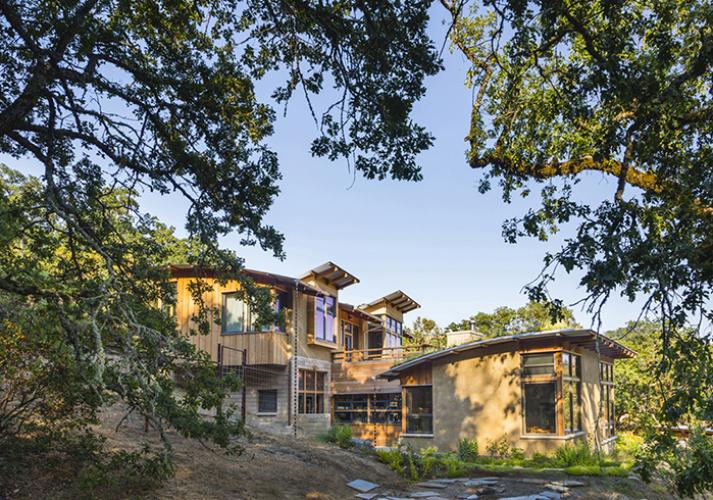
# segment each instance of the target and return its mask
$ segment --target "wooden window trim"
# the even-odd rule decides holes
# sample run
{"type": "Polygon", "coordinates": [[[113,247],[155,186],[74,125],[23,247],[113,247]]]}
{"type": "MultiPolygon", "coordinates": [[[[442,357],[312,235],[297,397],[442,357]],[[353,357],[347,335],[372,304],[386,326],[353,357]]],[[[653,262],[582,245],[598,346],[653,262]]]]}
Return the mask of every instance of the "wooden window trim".
{"type": "MultiPolygon", "coordinates": [[[[433,400],[433,384],[411,384],[409,385],[402,386],[402,435],[409,437],[428,437],[433,436],[434,432],[435,422],[434,414],[435,406],[433,400]],[[407,432],[408,406],[406,394],[407,389],[423,388],[424,387],[431,387],[431,427],[430,432],[419,433],[407,432]]],[[[427,414],[418,414],[421,415],[429,415],[427,414]]]]}
{"type": "Polygon", "coordinates": [[[327,413],[325,400],[327,391],[326,392],[327,383],[326,376],[327,372],[317,370],[316,368],[298,368],[298,385],[297,389],[298,393],[298,413],[302,415],[321,415],[327,413]],[[307,409],[307,395],[322,395],[322,400],[321,411],[317,412],[299,412],[299,403],[302,399],[302,408],[307,409]],[[299,387],[299,373],[305,373],[304,378],[306,386],[307,374],[308,372],[314,374],[314,385],[311,389],[299,387]],[[321,391],[318,387],[317,380],[319,376],[324,377],[321,391]]]}
{"type": "MultiPolygon", "coordinates": [[[[582,358],[581,354],[562,348],[560,349],[551,349],[520,351],[521,363],[520,361],[522,422],[521,437],[533,439],[539,437],[543,438],[568,437],[582,432],[583,423],[582,418],[583,413],[581,368],[582,358]],[[525,384],[544,384],[547,383],[555,383],[555,433],[539,433],[527,432],[526,398],[525,393],[525,384]],[[579,416],[579,430],[566,431],[565,414],[565,399],[564,390],[566,382],[575,382],[579,387],[579,394],[577,412],[579,416]],[[524,375],[524,357],[528,355],[548,354],[553,353],[554,373],[549,374],[524,375]],[[577,363],[580,377],[564,375],[563,354],[577,357],[577,363]]],[[[531,366],[550,366],[544,363],[540,365],[528,365],[531,366]]]]}

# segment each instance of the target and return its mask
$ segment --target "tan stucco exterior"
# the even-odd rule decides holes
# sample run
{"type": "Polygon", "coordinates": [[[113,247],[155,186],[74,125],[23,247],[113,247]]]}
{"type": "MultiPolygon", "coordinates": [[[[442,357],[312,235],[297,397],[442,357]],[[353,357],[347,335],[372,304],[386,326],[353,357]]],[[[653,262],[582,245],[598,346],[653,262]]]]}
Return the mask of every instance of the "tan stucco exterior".
{"type": "MultiPolygon", "coordinates": [[[[563,436],[529,436],[524,433],[522,386],[520,375],[521,352],[504,347],[489,349],[477,356],[462,355],[443,361],[432,363],[433,434],[420,437],[405,437],[401,439],[415,448],[434,447],[441,451],[455,450],[461,438],[477,439],[481,452],[485,452],[488,443],[505,436],[512,445],[521,449],[528,455],[538,452],[547,454],[564,443],[587,438],[594,445],[596,415],[598,411],[600,394],[598,379],[599,362],[596,353],[588,350],[563,346],[552,346],[550,350],[566,348],[581,355],[582,367],[582,432],[563,436]]],[[[599,443],[606,445],[605,430],[602,418],[599,443]]],[[[406,377],[402,375],[402,383],[406,386],[406,377]]]]}

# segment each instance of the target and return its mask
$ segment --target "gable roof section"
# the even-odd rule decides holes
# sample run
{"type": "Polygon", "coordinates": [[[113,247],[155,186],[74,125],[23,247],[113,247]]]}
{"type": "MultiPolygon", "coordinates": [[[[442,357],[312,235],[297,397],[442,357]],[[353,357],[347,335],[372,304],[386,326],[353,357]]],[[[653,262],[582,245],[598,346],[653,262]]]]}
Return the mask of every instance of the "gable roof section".
{"type": "Polygon", "coordinates": [[[314,268],[300,278],[303,279],[311,277],[322,280],[339,290],[354,284],[359,283],[359,279],[339,266],[330,261],[314,268]]]}
{"type": "Polygon", "coordinates": [[[636,352],[603,335],[597,335],[595,331],[587,329],[576,330],[570,329],[549,331],[532,332],[486,339],[472,342],[423,355],[396,366],[383,373],[378,377],[390,379],[398,377],[401,373],[424,363],[442,359],[464,353],[470,353],[474,356],[478,356],[478,350],[490,346],[511,344],[513,350],[518,349],[521,342],[551,341],[553,340],[564,341],[596,352],[597,336],[599,341],[599,349],[602,354],[614,359],[633,358],[636,352]]]}
{"type": "Polygon", "coordinates": [[[417,302],[400,290],[399,290],[359,307],[366,308],[371,308],[378,305],[383,302],[385,302],[395,309],[402,313],[406,313],[413,310],[421,307],[417,302]]]}

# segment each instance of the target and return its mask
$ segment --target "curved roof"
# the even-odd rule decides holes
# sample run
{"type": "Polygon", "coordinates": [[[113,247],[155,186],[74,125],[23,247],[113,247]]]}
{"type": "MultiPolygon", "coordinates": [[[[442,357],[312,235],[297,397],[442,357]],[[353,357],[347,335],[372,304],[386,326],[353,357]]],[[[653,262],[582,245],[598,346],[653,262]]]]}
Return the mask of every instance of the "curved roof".
{"type": "Polygon", "coordinates": [[[429,353],[418,357],[396,366],[383,373],[378,377],[390,379],[398,377],[401,373],[421,364],[465,353],[470,353],[474,356],[478,355],[478,350],[487,347],[504,344],[512,344],[515,349],[521,341],[550,341],[555,340],[566,341],[570,343],[593,351],[597,350],[596,344],[599,340],[599,350],[602,354],[615,359],[635,357],[636,352],[601,334],[597,335],[595,331],[588,329],[564,329],[557,330],[524,333],[480,340],[429,353]]]}

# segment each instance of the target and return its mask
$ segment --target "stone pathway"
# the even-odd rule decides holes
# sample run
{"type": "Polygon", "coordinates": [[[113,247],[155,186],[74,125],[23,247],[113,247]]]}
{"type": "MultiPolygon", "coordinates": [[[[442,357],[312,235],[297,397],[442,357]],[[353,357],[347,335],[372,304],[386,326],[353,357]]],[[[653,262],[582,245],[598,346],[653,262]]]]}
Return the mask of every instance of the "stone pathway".
{"type": "Polygon", "coordinates": [[[358,491],[354,497],[365,500],[472,500],[481,499],[518,500],[559,500],[567,496],[571,488],[586,486],[584,482],[565,479],[556,481],[533,478],[503,477],[471,477],[469,478],[443,479],[435,479],[419,482],[414,485],[412,491],[390,491],[382,488],[376,484],[361,480],[353,481],[347,485],[358,491]]]}

